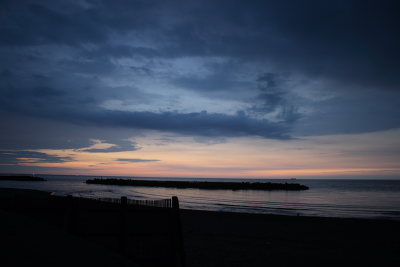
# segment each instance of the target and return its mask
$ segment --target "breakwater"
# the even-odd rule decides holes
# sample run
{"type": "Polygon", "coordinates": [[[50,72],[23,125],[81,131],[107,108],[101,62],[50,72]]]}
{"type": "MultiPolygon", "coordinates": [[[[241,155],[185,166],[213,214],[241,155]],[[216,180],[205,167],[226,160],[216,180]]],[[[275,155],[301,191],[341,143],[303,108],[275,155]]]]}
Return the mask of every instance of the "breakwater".
{"type": "Polygon", "coordinates": [[[87,184],[119,185],[122,186],[133,186],[156,187],[179,188],[186,188],[209,189],[236,190],[304,190],[310,189],[307,186],[296,183],[275,183],[267,182],[263,183],[259,182],[208,182],[204,181],[200,182],[194,181],[163,181],[145,180],[123,179],[114,179],[116,178],[102,179],[97,178],[85,180],[87,184]]]}

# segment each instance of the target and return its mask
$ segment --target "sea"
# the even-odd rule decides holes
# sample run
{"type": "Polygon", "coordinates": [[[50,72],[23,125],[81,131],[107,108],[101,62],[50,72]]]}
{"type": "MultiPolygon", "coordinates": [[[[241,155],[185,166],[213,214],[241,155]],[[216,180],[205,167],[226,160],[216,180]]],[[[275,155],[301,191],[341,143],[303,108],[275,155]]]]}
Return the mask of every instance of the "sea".
{"type": "MultiPolygon", "coordinates": [[[[302,216],[340,217],[353,218],[366,218],[400,220],[400,179],[386,180],[360,179],[253,179],[203,178],[152,178],[134,177],[138,179],[187,181],[216,181],[220,182],[229,181],[238,182],[242,181],[259,182],[298,183],[308,186],[310,190],[298,191],[225,190],[185,189],[154,187],[140,187],[107,185],[85,184],[86,179],[99,178],[99,176],[43,175],[37,175],[48,180],[43,182],[30,182],[0,181],[0,188],[16,188],[41,190],[51,192],[56,195],[70,195],[91,198],[119,198],[123,196],[133,199],[146,199],[153,200],[170,198],[177,195],[181,208],[188,209],[235,212],[272,214],[302,216]]],[[[126,178],[106,176],[101,178],[126,178]]]]}

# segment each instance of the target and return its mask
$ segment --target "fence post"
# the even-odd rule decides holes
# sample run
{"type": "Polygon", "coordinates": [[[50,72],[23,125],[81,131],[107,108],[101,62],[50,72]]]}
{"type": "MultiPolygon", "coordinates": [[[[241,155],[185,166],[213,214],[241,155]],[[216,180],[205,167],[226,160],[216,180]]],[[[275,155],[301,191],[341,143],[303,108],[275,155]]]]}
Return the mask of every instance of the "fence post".
{"type": "Polygon", "coordinates": [[[172,199],[172,216],[173,214],[172,222],[173,226],[172,227],[175,251],[175,262],[177,267],[185,267],[185,255],[183,237],[181,221],[179,209],[179,201],[177,196],[173,196],[172,199]]]}
{"type": "Polygon", "coordinates": [[[124,197],[121,197],[120,220],[120,224],[119,243],[119,249],[121,254],[126,255],[127,251],[127,246],[126,227],[126,217],[127,201],[127,197],[123,196],[124,197]]]}
{"type": "Polygon", "coordinates": [[[75,216],[74,206],[73,199],[72,195],[69,195],[65,198],[66,202],[65,212],[64,223],[64,228],[67,233],[71,234],[74,232],[75,216]]]}

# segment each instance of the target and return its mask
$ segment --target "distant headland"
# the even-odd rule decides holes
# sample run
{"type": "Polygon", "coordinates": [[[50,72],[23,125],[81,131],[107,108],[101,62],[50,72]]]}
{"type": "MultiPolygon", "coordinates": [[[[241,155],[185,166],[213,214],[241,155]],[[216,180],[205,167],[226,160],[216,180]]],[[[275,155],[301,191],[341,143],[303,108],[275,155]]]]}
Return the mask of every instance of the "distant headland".
{"type": "Polygon", "coordinates": [[[116,178],[102,179],[97,178],[85,180],[87,184],[117,185],[124,186],[133,186],[156,187],[181,188],[213,189],[236,190],[286,190],[290,191],[301,190],[306,190],[310,188],[306,186],[296,183],[279,183],[263,182],[265,183],[257,182],[210,182],[204,181],[200,182],[192,181],[167,181],[145,180],[123,179],[114,179],[116,178]]]}
{"type": "Polygon", "coordinates": [[[0,176],[0,181],[46,181],[46,179],[39,177],[31,176],[27,176],[22,175],[18,176],[0,176]]]}

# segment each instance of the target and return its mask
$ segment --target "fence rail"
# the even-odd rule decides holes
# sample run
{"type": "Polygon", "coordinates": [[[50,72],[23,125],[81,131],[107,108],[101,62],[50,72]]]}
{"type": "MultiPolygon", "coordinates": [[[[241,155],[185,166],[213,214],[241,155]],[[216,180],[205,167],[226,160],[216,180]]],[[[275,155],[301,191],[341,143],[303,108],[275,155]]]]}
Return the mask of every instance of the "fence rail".
{"type": "MultiPolygon", "coordinates": [[[[149,207],[168,208],[174,208],[172,198],[170,199],[150,200],[136,199],[132,199],[126,198],[126,204],[128,205],[141,206],[149,207]]],[[[79,197],[75,197],[73,198],[79,201],[80,200],[88,200],[99,201],[117,204],[121,204],[124,198],[125,197],[119,198],[93,198],[79,197]]]]}

